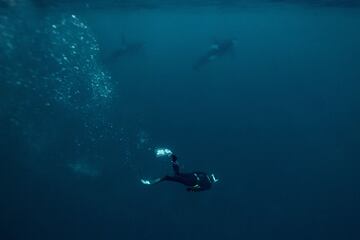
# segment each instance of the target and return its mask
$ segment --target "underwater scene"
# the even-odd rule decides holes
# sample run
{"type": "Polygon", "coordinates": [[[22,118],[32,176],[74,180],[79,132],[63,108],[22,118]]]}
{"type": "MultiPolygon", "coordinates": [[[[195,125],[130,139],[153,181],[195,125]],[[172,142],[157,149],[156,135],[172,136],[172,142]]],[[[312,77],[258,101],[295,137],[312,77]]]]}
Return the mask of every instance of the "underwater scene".
{"type": "Polygon", "coordinates": [[[333,239],[360,240],[360,1],[350,0],[52,0],[0,0],[0,240],[83,240],[183,240],[187,239],[206,240],[308,240],[333,239]]]}

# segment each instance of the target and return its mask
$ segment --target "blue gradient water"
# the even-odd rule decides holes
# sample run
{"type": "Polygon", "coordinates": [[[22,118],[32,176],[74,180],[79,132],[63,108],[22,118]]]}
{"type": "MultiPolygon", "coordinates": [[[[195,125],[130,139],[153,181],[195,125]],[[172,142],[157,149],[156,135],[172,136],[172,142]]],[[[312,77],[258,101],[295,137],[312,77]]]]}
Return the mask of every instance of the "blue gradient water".
{"type": "Polygon", "coordinates": [[[0,239],[251,239],[359,239],[360,193],[360,10],[356,1],[256,1],[184,1],[180,3],[176,1],[97,1],[55,2],[2,0],[0,7],[0,239]],[[167,146],[178,155],[182,171],[200,170],[215,174],[221,179],[210,192],[187,193],[183,186],[173,183],[145,186],[139,180],[143,177],[156,177],[171,173],[171,165],[166,161],[155,157],[154,149],[167,146]],[[216,43],[235,38],[237,43],[231,51],[214,59],[197,71],[193,70],[193,64],[216,43]]]}

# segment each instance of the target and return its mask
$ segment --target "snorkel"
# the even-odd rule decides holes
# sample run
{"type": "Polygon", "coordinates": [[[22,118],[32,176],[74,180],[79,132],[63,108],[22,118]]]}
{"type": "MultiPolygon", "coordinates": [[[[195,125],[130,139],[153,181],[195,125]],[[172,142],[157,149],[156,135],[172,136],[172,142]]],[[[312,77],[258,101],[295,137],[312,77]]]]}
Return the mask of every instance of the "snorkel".
{"type": "Polygon", "coordinates": [[[211,174],[210,177],[212,183],[215,183],[219,181],[220,180],[216,178],[214,174],[211,174]]]}

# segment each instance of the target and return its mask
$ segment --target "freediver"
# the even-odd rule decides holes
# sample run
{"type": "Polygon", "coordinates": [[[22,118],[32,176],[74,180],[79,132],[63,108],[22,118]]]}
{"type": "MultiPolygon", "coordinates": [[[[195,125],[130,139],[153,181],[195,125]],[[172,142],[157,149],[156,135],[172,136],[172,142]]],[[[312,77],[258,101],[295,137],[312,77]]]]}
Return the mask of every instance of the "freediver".
{"type": "Polygon", "coordinates": [[[198,192],[207,190],[211,189],[213,183],[215,183],[219,181],[213,174],[209,175],[207,173],[198,171],[189,173],[181,173],[179,165],[177,161],[177,156],[168,149],[160,149],[156,151],[158,156],[167,156],[171,159],[173,171],[174,171],[174,176],[169,176],[167,175],[161,178],[158,178],[154,180],[147,180],[141,179],[142,184],[151,185],[156,184],[164,181],[168,181],[180,183],[188,187],[185,189],[190,192],[198,192]]]}
{"type": "Polygon", "coordinates": [[[193,70],[198,70],[209,63],[215,60],[219,57],[223,56],[229,53],[234,51],[235,43],[236,45],[237,41],[233,39],[229,39],[219,42],[220,41],[215,42],[206,53],[197,60],[193,66],[193,70]]]}
{"type": "Polygon", "coordinates": [[[118,59],[124,56],[129,56],[137,54],[144,50],[144,43],[140,42],[129,42],[126,40],[124,34],[121,39],[120,45],[121,46],[117,49],[105,59],[105,63],[112,63],[118,61],[118,59]]]}

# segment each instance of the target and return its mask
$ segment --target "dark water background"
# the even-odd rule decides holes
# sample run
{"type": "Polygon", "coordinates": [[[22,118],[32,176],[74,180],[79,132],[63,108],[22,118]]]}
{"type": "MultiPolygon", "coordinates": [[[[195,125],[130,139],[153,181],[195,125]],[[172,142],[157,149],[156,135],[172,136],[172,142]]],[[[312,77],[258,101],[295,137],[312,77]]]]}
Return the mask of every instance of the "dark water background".
{"type": "Polygon", "coordinates": [[[360,213],[360,14],[357,1],[278,1],[274,2],[226,1],[185,1],[179,2],[147,1],[65,2],[45,1],[0,1],[0,239],[254,239],[359,239],[360,213]],[[178,154],[183,170],[202,170],[215,173],[221,180],[211,191],[196,194],[186,192],[182,186],[169,183],[148,187],[140,184],[140,177],[155,177],[170,171],[168,163],[154,157],[154,147],[169,147],[178,154]],[[197,72],[191,66],[215,41],[236,38],[237,43],[233,52],[210,63],[197,72]],[[124,41],[142,46],[120,56],[108,59],[121,47],[124,41]]]}

